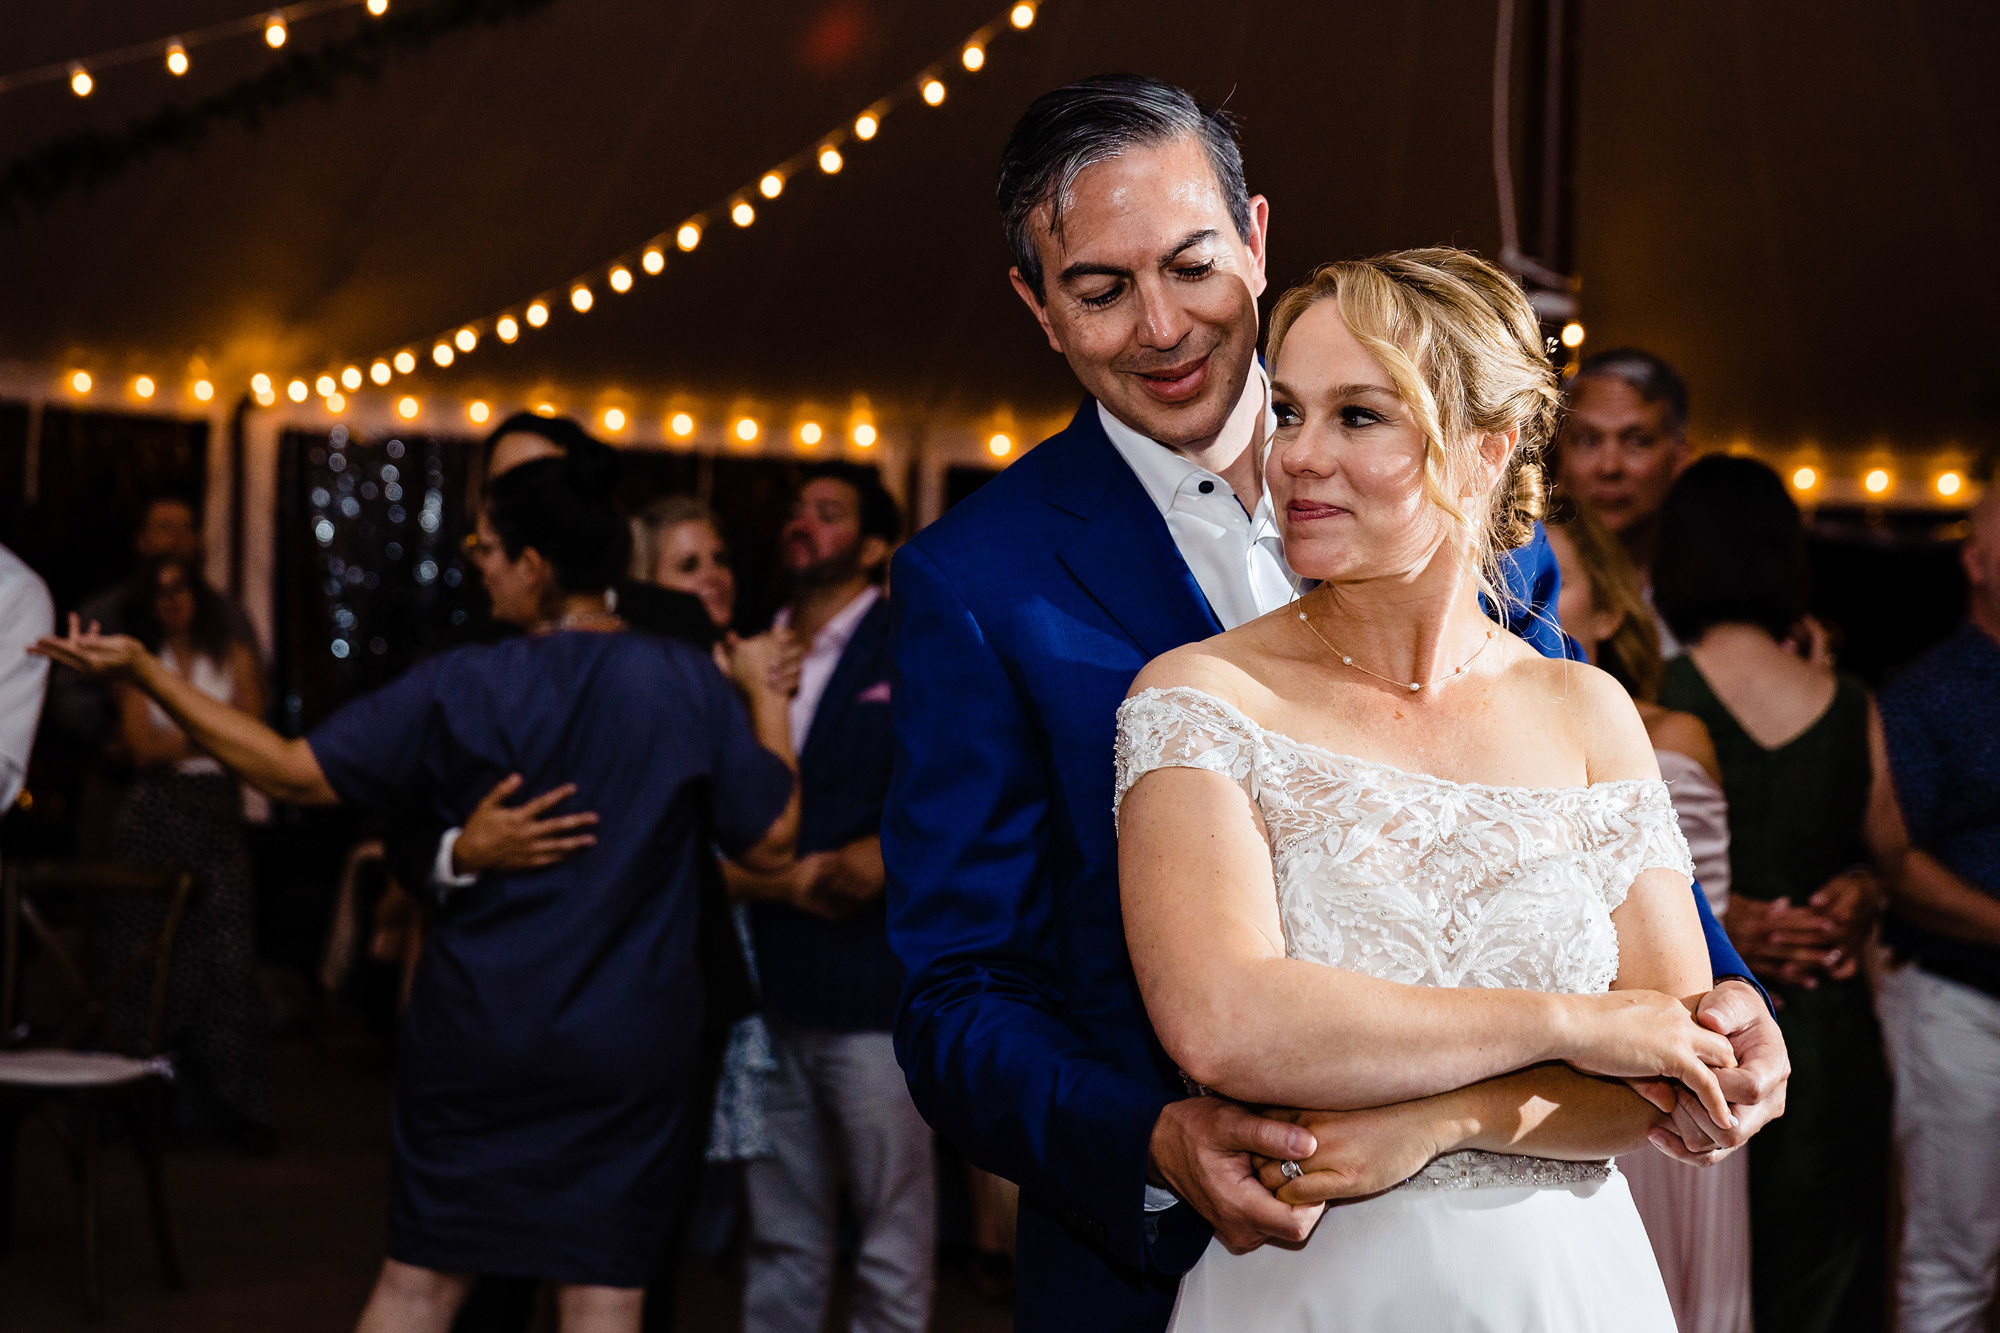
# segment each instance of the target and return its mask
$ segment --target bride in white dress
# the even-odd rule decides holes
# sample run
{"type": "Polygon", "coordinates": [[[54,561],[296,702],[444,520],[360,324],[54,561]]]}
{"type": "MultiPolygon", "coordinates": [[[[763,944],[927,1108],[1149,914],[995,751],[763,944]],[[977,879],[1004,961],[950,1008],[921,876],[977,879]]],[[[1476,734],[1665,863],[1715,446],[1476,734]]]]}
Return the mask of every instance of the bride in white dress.
{"type": "Polygon", "coordinates": [[[1668,1106],[1678,1080],[1723,1124],[1734,1124],[1712,1072],[1733,1063],[1728,1044],[1689,1017],[1711,979],[1682,840],[1643,725],[1623,690],[1592,667],[1543,659],[1481,611],[1500,550],[1525,540],[1540,503],[1538,455],[1553,426],[1556,387],[1527,301],[1498,270],[1463,252],[1430,249],[1328,267],[1276,305],[1270,339],[1276,432],[1266,471],[1294,572],[1318,583],[1293,606],[1150,663],[1120,713],[1117,757],[1123,911],[1137,977],[1160,1040],[1193,1082],[1247,1104],[1331,1109],[1288,1113],[1316,1136],[1315,1156],[1264,1171],[1287,1203],[1335,1198],[1306,1244],[1233,1254],[1216,1241],[1182,1283],[1174,1330],[1659,1330],[1674,1324],[1648,1239],[1611,1157],[1647,1146],[1647,1131],[1670,1122],[1628,1079],[1668,1106]]]}

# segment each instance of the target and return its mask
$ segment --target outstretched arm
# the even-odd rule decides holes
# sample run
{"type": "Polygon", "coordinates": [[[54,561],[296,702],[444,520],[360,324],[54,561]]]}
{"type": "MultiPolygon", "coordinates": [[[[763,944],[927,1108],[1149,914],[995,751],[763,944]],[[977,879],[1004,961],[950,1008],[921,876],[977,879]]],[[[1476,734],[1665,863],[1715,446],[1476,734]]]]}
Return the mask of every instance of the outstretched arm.
{"type": "Polygon", "coordinates": [[[159,703],[194,745],[209,753],[236,775],[273,798],[296,805],[330,805],[340,803],[306,740],[289,739],[228,703],[213,698],[169,670],[128,635],[100,635],[94,624],[85,632],[72,613],[67,637],[43,637],[31,651],[96,678],[124,680],[159,703]]]}

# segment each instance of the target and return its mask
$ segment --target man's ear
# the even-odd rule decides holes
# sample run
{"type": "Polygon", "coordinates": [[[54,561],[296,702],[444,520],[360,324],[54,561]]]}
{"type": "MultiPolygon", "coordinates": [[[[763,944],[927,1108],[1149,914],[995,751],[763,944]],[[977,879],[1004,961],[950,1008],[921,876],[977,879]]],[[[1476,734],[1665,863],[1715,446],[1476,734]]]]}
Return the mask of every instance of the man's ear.
{"type": "Polygon", "coordinates": [[[1018,267],[1012,267],[1009,271],[1010,281],[1016,293],[1034,316],[1044,333],[1052,349],[1061,354],[1065,353],[1049,319],[1044,301],[1038,297],[1022,275],[1018,267]]]}
{"type": "Polygon", "coordinates": [[[879,571],[885,573],[887,564],[895,549],[895,545],[882,537],[872,535],[864,537],[859,549],[859,553],[861,567],[873,576],[879,571]]]}
{"type": "Polygon", "coordinates": [[[1261,297],[1268,285],[1266,266],[1268,239],[1269,205],[1266,197],[1258,195],[1250,198],[1249,205],[1251,227],[1249,236],[1243,239],[1252,262],[1252,273],[1248,275],[1252,298],[1261,297]]]}

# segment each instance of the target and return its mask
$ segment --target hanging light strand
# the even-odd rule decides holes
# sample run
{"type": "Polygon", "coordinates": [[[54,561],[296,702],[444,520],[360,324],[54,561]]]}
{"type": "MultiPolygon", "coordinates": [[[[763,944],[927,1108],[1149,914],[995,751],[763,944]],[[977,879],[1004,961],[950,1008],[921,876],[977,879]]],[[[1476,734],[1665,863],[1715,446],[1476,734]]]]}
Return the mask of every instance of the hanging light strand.
{"type": "Polygon", "coordinates": [[[301,21],[337,11],[361,9],[378,18],[390,8],[383,0],[299,0],[290,4],[264,8],[246,16],[78,58],[71,58],[0,76],[0,95],[43,84],[67,82],[80,97],[89,94],[78,89],[78,72],[83,72],[83,88],[88,89],[107,70],[144,62],[178,77],[187,71],[195,48],[229,38],[256,35],[266,44],[276,48],[269,36],[275,22],[281,32],[301,21]]]}
{"type": "MultiPolygon", "coordinates": [[[[838,174],[846,163],[842,148],[876,138],[887,116],[899,107],[920,102],[936,108],[944,103],[947,71],[965,78],[988,65],[990,47],[996,39],[1026,32],[1034,22],[1040,4],[1015,3],[951,48],[948,52],[832,130],[818,136],[788,159],[752,176],[744,186],[729,192],[715,203],[561,285],[544,290],[487,317],[460,323],[453,328],[480,331],[509,327],[519,331],[518,318],[534,328],[542,328],[564,294],[579,315],[593,307],[592,289],[602,284],[621,294],[632,287],[634,268],[655,276],[668,267],[667,255],[692,253],[713,223],[728,219],[739,229],[750,229],[760,216],[750,197],[776,201],[794,177],[838,174]]],[[[449,331],[407,345],[446,342],[454,335],[449,331]]]]}

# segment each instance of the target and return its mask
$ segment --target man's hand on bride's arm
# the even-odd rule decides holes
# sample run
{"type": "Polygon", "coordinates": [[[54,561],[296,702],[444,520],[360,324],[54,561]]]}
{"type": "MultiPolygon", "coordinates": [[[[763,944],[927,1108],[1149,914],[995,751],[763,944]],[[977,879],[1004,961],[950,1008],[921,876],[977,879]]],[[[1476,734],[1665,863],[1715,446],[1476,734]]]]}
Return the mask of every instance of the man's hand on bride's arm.
{"type": "Polygon", "coordinates": [[[1153,1128],[1149,1152],[1149,1175],[1212,1224],[1218,1237],[1232,1253],[1245,1253],[1271,1241],[1294,1244],[1305,1241],[1323,1210],[1318,1204],[1298,1205],[1279,1201],[1257,1176],[1257,1159],[1311,1158],[1318,1146],[1312,1134],[1297,1125],[1262,1116],[1224,1097],[1192,1097],[1166,1105],[1153,1128]]]}
{"type": "Polygon", "coordinates": [[[1697,1165],[1714,1165],[1741,1147],[1770,1121],[1784,1114],[1791,1067],[1784,1037],[1758,990],[1742,981],[1729,978],[1704,995],[1695,1012],[1696,1022],[1728,1039],[1737,1061],[1734,1069],[1718,1069],[1715,1076],[1735,1115],[1734,1127],[1720,1127],[1699,1103],[1682,1092],[1674,1115],[1676,1132],[1656,1130],[1651,1137],[1654,1146],[1673,1159],[1697,1165]]]}
{"type": "Polygon", "coordinates": [[[491,871],[514,872],[543,868],[562,861],[596,842],[596,836],[588,831],[599,822],[594,811],[547,816],[549,810],[575,794],[576,784],[566,783],[516,805],[505,804],[523,787],[522,774],[514,773],[500,780],[477,804],[452,847],[452,869],[463,876],[491,871]]]}

